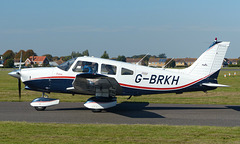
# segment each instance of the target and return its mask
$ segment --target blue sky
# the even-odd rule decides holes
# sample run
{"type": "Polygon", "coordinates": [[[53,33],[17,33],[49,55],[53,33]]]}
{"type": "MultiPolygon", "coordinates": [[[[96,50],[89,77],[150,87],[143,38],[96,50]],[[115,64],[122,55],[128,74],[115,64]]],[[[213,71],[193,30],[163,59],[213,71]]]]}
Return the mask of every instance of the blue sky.
{"type": "Polygon", "coordinates": [[[202,54],[217,36],[219,40],[230,41],[230,47],[227,53],[226,57],[233,58],[238,58],[240,55],[240,41],[239,37],[240,33],[240,1],[236,0],[231,0],[227,1],[221,0],[204,0],[200,1],[190,0],[111,0],[20,0],[0,0],[0,54],[4,53],[6,50],[11,49],[16,53],[21,49],[33,49],[38,55],[51,54],[54,56],[63,56],[70,55],[72,51],[81,52],[88,49],[91,56],[100,57],[106,49],[111,58],[120,55],[130,56],[138,54],[146,54],[157,55],[164,52],[169,57],[198,57],[202,54]]]}

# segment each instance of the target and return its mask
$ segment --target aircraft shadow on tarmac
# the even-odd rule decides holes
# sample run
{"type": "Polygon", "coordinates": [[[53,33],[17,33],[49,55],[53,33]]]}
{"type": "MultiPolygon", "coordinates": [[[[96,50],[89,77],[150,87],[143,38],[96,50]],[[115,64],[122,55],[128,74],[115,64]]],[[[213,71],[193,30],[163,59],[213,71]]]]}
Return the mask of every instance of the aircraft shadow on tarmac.
{"type": "MultiPolygon", "coordinates": [[[[124,102],[117,104],[117,106],[109,109],[104,110],[100,113],[112,113],[128,117],[133,118],[165,118],[165,117],[157,113],[151,111],[154,110],[197,110],[220,109],[232,109],[238,111],[240,111],[240,107],[239,106],[235,106],[217,107],[211,107],[205,106],[207,107],[190,106],[186,107],[182,106],[176,107],[166,107],[168,106],[162,107],[157,107],[147,106],[150,104],[147,102],[124,102]]],[[[67,108],[55,109],[55,111],[78,110],[85,110],[90,111],[89,109],[82,107],[79,108],[67,108]]],[[[93,114],[95,114],[94,112],[93,114]]]]}
{"type": "Polygon", "coordinates": [[[240,113],[240,106],[226,106],[227,108],[232,109],[236,111],[239,111],[240,113]]]}
{"type": "Polygon", "coordinates": [[[146,111],[146,107],[150,104],[147,102],[123,102],[117,105],[117,106],[106,110],[106,112],[109,112],[117,114],[128,117],[133,118],[166,118],[156,113],[148,111],[146,111]]]}
{"type": "MultiPolygon", "coordinates": [[[[158,114],[152,112],[146,111],[145,110],[146,106],[150,105],[149,104],[148,102],[122,102],[124,103],[117,104],[117,106],[102,111],[97,113],[111,113],[117,114],[128,117],[135,118],[164,118],[164,117],[158,114]]],[[[81,108],[64,108],[48,110],[46,111],[59,111],[76,110],[86,110],[90,112],[91,112],[90,110],[84,107],[79,107],[81,108]]],[[[95,114],[97,114],[96,113],[92,113],[95,114]]]]}

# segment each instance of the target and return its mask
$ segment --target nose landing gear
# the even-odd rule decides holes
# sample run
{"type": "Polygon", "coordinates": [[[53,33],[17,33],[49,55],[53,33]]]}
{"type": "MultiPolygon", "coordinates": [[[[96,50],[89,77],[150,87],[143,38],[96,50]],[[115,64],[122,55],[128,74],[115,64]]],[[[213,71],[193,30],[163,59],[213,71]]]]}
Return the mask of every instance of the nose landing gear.
{"type": "Polygon", "coordinates": [[[43,111],[47,108],[45,107],[48,107],[59,104],[60,99],[59,101],[59,99],[48,98],[48,97],[43,91],[42,96],[42,97],[37,98],[33,100],[30,104],[30,105],[36,109],[38,111],[43,111]]]}

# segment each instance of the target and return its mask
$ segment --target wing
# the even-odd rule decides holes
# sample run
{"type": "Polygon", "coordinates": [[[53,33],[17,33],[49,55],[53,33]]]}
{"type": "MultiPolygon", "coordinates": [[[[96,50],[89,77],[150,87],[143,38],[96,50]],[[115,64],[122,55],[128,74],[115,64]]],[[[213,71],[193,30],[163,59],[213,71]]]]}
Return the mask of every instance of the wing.
{"type": "Polygon", "coordinates": [[[115,78],[109,77],[105,75],[97,74],[93,73],[80,73],[82,74],[78,74],[73,82],[73,87],[70,87],[66,89],[75,93],[85,94],[89,94],[99,96],[106,96],[106,97],[114,95],[121,94],[122,89],[118,82],[117,82],[115,78]]]}

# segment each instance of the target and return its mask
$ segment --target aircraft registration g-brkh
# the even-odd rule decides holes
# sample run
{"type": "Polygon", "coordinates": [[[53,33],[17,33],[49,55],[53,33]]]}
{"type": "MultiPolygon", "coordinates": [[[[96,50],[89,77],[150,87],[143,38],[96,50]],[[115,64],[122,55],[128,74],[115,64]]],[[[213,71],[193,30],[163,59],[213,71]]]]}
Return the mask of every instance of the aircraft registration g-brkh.
{"type": "Polygon", "coordinates": [[[216,38],[213,43],[190,67],[183,69],[175,69],[155,68],[106,59],[91,57],[80,57],[72,59],[56,67],[40,68],[32,68],[20,69],[9,73],[8,74],[19,79],[19,97],[21,97],[21,80],[25,85],[25,89],[42,92],[42,96],[33,100],[30,104],[37,110],[43,110],[47,107],[55,105],[59,103],[59,99],[53,99],[49,98],[44,94],[54,92],[58,93],[81,94],[92,95],[94,96],[88,99],[84,106],[95,111],[100,111],[117,105],[117,96],[137,96],[149,94],[178,93],[197,91],[206,91],[215,89],[218,87],[227,87],[227,85],[218,84],[217,79],[224,57],[229,46],[230,42],[217,41],[216,38]]]}

